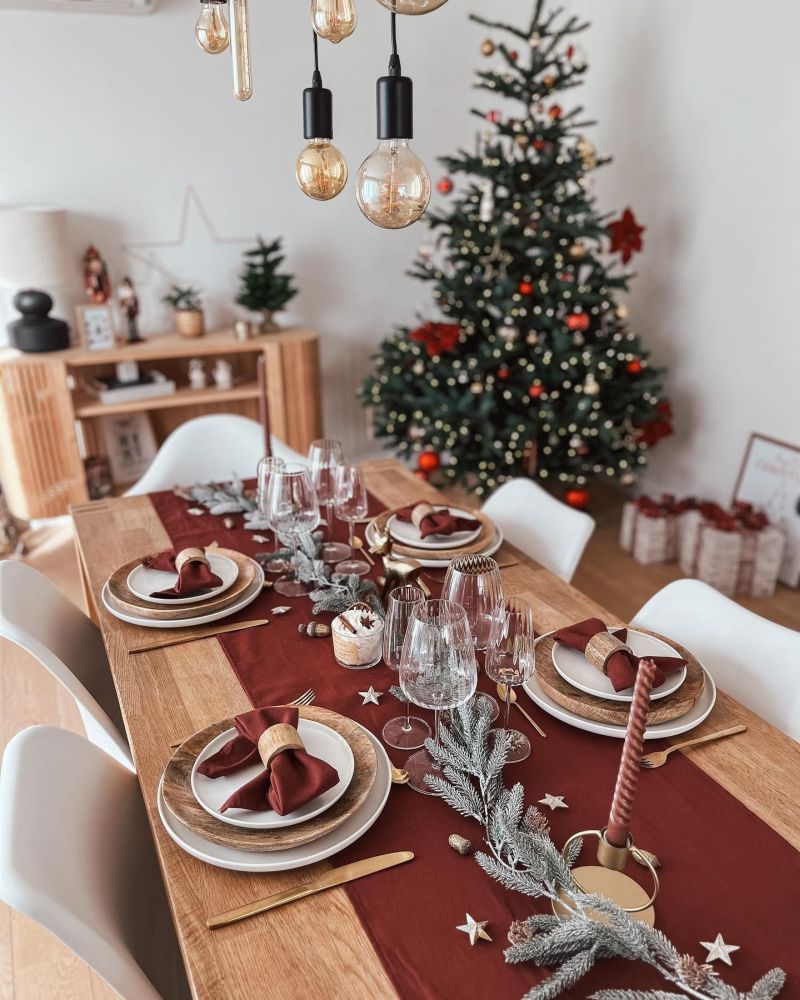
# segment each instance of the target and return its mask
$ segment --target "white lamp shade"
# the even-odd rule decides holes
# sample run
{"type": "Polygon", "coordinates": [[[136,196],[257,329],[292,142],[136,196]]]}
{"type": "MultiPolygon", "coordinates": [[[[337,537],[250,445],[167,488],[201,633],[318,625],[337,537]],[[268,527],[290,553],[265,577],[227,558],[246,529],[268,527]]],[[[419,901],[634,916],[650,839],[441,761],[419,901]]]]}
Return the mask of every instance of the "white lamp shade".
{"type": "Polygon", "coordinates": [[[34,288],[51,292],[60,287],[78,283],[79,276],[70,252],[67,227],[67,212],[62,209],[41,207],[5,205],[0,207],[0,285],[7,289],[34,288]]]}

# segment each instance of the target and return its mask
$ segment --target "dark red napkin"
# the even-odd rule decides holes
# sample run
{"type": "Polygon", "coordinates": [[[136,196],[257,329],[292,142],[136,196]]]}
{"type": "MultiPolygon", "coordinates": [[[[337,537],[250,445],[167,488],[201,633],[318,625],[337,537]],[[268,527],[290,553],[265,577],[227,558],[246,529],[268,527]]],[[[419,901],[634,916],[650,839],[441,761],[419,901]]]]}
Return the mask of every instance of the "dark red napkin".
{"type": "MultiPolygon", "coordinates": [[[[270,808],[280,815],[292,812],[336,785],[339,780],[338,772],[326,762],[302,750],[286,750],[273,757],[268,768],[244,785],[226,800],[220,811],[235,807],[256,811],[263,811],[270,808]]],[[[252,710],[237,716],[234,721],[238,734],[215,754],[200,765],[197,771],[210,778],[231,774],[246,766],[260,761],[257,743],[264,730],[282,722],[297,728],[299,714],[297,707],[279,706],[252,710]]]]}
{"type": "MultiPolygon", "coordinates": [[[[420,537],[424,538],[431,534],[450,535],[457,532],[474,530],[480,526],[480,521],[451,514],[448,509],[437,510],[423,518],[419,525],[420,537]]],[[[412,523],[412,511],[418,506],[420,502],[427,503],[426,501],[419,501],[413,504],[396,510],[395,515],[402,521],[412,523]]]]}
{"type": "MultiPolygon", "coordinates": [[[[606,674],[617,692],[632,687],[635,682],[640,658],[624,650],[611,654],[606,664],[606,674]]],[[[561,629],[554,633],[554,639],[569,647],[583,652],[589,640],[598,633],[608,631],[606,626],[599,618],[592,618],[561,629]]],[[[664,683],[667,674],[686,666],[686,661],[677,657],[651,656],[657,667],[654,677],[653,688],[658,687],[664,683]]],[[[627,641],[627,629],[623,628],[611,633],[622,642],[627,641]]]]}
{"type": "MultiPolygon", "coordinates": [[[[199,560],[185,562],[179,574],[178,580],[174,587],[165,590],[152,593],[150,597],[160,597],[164,598],[189,596],[223,585],[220,577],[213,573],[207,565],[199,560]]],[[[176,572],[176,560],[179,550],[169,549],[162,552],[147,556],[143,560],[143,564],[146,568],[170,572],[176,572]]]]}

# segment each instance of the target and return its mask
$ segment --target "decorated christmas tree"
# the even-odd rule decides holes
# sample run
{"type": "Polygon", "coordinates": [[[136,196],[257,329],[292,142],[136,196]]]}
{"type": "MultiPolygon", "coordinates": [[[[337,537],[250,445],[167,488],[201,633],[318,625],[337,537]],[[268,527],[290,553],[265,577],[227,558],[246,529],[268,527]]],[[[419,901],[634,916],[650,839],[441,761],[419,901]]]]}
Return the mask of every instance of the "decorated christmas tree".
{"type": "Polygon", "coordinates": [[[363,404],[372,408],[376,435],[388,439],[401,457],[415,458],[418,476],[441,475],[486,495],[507,478],[527,475],[561,488],[571,504],[584,507],[589,499],[588,483],[593,474],[630,484],[646,461],[647,448],[671,431],[669,405],[662,393],[658,372],[628,322],[628,309],[619,297],[628,290],[630,258],[642,248],[642,228],[629,208],[616,217],[601,214],[595,204],[592,173],[610,160],[599,155],[585,132],[591,125],[581,108],[568,104],[569,91],[581,84],[588,65],[574,39],[589,26],[536,0],[531,24],[526,29],[471,17],[491,31],[480,51],[495,64],[477,73],[477,87],[491,95],[491,107],[472,112],[483,120],[476,149],[441,158],[447,173],[438,181],[442,207],[428,213],[433,242],[422,247],[410,274],[431,284],[439,315],[413,328],[403,327],[382,343],[361,392],[363,404]]]}

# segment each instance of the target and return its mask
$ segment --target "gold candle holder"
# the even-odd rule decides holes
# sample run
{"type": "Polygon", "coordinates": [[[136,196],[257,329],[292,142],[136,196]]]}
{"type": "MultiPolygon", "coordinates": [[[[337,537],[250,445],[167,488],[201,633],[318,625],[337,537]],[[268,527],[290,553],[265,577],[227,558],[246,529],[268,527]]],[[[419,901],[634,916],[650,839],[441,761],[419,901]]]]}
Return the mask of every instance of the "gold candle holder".
{"type": "MultiPolygon", "coordinates": [[[[599,830],[587,830],[573,834],[565,843],[561,854],[566,858],[571,845],[580,838],[593,836],[598,838],[597,857],[598,864],[578,867],[572,870],[573,879],[580,889],[587,893],[605,896],[637,919],[652,927],[655,923],[654,903],[659,893],[660,885],[655,867],[649,856],[635,847],[629,834],[626,846],[618,847],[609,842],[606,837],[606,828],[599,830]],[[631,857],[649,871],[653,881],[653,889],[649,897],[644,887],[623,872],[631,857]]],[[[558,901],[553,901],[553,912],[557,917],[570,917],[574,911],[569,896],[562,892],[558,901]]],[[[588,911],[594,919],[605,920],[604,914],[588,911]]]]}

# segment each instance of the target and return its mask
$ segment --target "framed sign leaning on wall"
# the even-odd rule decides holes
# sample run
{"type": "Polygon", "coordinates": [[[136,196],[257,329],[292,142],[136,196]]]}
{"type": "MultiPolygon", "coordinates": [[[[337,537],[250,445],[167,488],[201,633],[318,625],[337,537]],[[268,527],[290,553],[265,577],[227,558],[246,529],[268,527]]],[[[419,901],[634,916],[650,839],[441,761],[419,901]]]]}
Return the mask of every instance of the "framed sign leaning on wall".
{"type": "Polygon", "coordinates": [[[750,437],[734,491],[733,500],[751,503],[755,507],[764,511],[772,523],[785,533],[787,541],[785,553],[779,576],[780,581],[792,587],[800,587],[800,447],[753,432],[750,437]]]}

